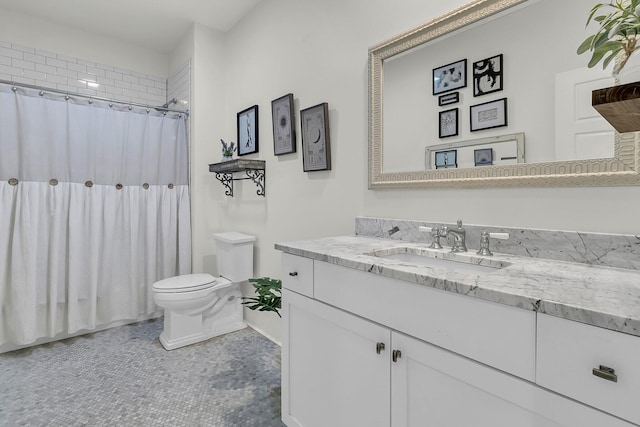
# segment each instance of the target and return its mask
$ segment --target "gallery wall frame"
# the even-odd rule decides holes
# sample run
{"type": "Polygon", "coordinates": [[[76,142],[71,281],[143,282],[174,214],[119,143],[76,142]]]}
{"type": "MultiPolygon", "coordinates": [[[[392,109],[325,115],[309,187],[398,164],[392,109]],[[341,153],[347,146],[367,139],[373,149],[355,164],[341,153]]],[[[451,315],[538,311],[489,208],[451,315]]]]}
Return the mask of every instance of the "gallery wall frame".
{"type": "Polygon", "coordinates": [[[238,151],[238,156],[248,155],[259,151],[259,132],[258,105],[254,105],[237,113],[237,129],[238,151]]]}
{"type": "Polygon", "coordinates": [[[330,130],[329,125],[329,112],[328,105],[326,102],[301,110],[300,113],[302,138],[303,168],[304,172],[331,170],[330,130]]]}
{"type": "Polygon", "coordinates": [[[460,100],[460,93],[458,92],[451,92],[453,93],[449,93],[442,95],[440,95],[438,99],[438,105],[440,106],[444,106],[454,104],[459,102],[460,100]]]}
{"type": "Polygon", "coordinates": [[[471,132],[500,127],[507,126],[507,98],[502,98],[500,99],[470,106],[470,128],[471,132]]]}
{"type": "Polygon", "coordinates": [[[458,108],[448,110],[439,112],[439,138],[445,138],[455,136],[457,136],[459,128],[458,125],[458,108]]]}
{"type": "Polygon", "coordinates": [[[446,65],[435,68],[432,72],[433,76],[433,95],[436,95],[466,87],[467,85],[467,59],[463,59],[446,65]]]}
{"type": "Polygon", "coordinates": [[[296,152],[296,134],[294,122],[294,99],[293,94],[289,93],[272,101],[271,105],[272,113],[272,122],[274,146],[274,154],[277,156],[296,152]]]}
{"type": "Polygon", "coordinates": [[[472,71],[473,77],[473,91],[474,97],[485,95],[503,90],[503,54],[499,54],[473,63],[472,71]]]}

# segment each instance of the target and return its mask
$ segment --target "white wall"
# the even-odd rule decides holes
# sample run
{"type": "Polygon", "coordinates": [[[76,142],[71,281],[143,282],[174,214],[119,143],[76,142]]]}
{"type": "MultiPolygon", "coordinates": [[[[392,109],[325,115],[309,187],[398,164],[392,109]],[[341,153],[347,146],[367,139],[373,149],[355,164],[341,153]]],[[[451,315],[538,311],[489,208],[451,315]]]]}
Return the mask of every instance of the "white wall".
{"type": "MultiPolygon", "coordinates": [[[[369,47],[463,4],[463,0],[448,2],[361,0],[265,0],[225,38],[225,97],[222,125],[214,128],[206,140],[194,140],[195,146],[216,146],[209,157],[198,159],[203,163],[219,161],[218,138],[236,140],[236,113],[256,103],[260,110],[260,153],[248,157],[266,160],[267,174],[266,198],[259,198],[251,182],[236,183],[236,197],[229,199],[211,174],[197,177],[208,188],[204,193],[207,214],[206,221],[194,223],[194,234],[204,235],[223,230],[234,230],[257,235],[256,276],[280,277],[280,254],[272,248],[275,242],[353,233],[355,215],[362,215],[452,222],[461,217],[466,223],[618,233],[639,233],[640,188],[597,188],[369,191],[367,186],[367,52],[369,47]],[[298,153],[275,157],[273,153],[270,101],[289,92],[295,95],[296,111],[323,102],[329,103],[333,170],[329,172],[302,173],[301,142],[298,137],[298,153]]],[[[278,340],[280,326],[276,315],[246,313],[247,320],[278,340]]],[[[213,258],[207,251],[195,253],[196,262],[211,270],[213,258]]]]}

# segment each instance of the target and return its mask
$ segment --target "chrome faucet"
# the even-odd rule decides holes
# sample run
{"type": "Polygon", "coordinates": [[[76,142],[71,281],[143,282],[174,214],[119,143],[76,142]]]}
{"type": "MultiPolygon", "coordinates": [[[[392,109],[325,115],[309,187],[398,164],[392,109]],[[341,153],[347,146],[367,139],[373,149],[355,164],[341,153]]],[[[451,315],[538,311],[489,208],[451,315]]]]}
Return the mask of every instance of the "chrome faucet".
{"type": "Polygon", "coordinates": [[[462,220],[457,220],[457,229],[446,229],[446,236],[453,235],[454,239],[453,245],[451,249],[452,252],[467,252],[466,241],[466,230],[462,226],[462,220]]]}

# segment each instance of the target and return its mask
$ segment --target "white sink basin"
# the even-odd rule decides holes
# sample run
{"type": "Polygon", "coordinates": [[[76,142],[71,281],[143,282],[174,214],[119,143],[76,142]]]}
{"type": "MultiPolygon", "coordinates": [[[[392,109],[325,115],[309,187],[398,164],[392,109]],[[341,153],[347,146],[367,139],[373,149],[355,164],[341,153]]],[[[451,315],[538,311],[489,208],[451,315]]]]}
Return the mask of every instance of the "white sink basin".
{"type": "Polygon", "coordinates": [[[398,261],[401,264],[413,266],[427,267],[450,272],[457,272],[473,274],[484,274],[493,272],[512,264],[485,257],[479,256],[472,253],[458,253],[448,252],[441,250],[436,250],[406,247],[398,247],[366,253],[367,255],[385,259],[398,261]]]}

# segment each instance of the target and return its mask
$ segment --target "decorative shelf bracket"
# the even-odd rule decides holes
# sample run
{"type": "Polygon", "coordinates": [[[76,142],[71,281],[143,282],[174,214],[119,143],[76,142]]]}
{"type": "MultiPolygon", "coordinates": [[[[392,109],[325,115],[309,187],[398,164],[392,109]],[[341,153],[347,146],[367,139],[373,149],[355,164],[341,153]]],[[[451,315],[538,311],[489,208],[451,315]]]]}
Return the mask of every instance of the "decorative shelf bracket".
{"type": "Polygon", "coordinates": [[[216,179],[220,181],[225,188],[225,195],[233,197],[234,193],[233,182],[241,180],[252,180],[258,188],[256,194],[265,197],[266,192],[265,187],[265,161],[257,160],[252,160],[237,159],[233,160],[214,164],[209,164],[209,172],[215,172],[216,179]],[[245,172],[246,178],[233,178],[235,172],[245,172]]]}

